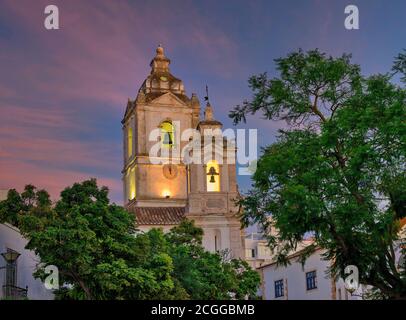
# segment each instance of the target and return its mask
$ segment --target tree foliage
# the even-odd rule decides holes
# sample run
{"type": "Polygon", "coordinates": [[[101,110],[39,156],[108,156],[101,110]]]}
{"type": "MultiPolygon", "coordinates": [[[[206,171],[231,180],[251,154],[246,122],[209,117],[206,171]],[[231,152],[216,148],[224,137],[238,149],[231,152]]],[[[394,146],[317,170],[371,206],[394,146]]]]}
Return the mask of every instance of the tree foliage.
{"type": "Polygon", "coordinates": [[[15,190],[10,190],[5,201],[0,202],[0,222],[8,222],[19,227],[20,231],[29,240],[26,248],[34,251],[41,259],[34,276],[44,279],[46,265],[54,265],[58,267],[61,289],[55,291],[57,299],[190,299],[242,298],[249,295],[254,295],[259,283],[259,276],[245,264],[238,260],[224,261],[219,254],[206,252],[201,245],[203,231],[189,221],[185,221],[166,235],[160,229],[153,229],[145,233],[138,232],[135,227],[134,216],[119,206],[109,203],[107,187],[97,187],[96,180],[92,179],[69,187],[62,191],[60,199],[53,205],[46,190],[38,190],[32,185],[27,186],[21,195],[15,190]]]}
{"type": "Polygon", "coordinates": [[[172,256],[174,264],[174,274],[188,293],[191,299],[207,300],[209,299],[220,300],[224,300],[233,298],[238,299],[243,299],[246,297],[254,298],[256,294],[260,280],[258,273],[250,268],[248,264],[244,261],[239,259],[229,259],[227,252],[217,253],[212,253],[205,251],[201,243],[203,234],[202,229],[195,227],[193,221],[184,220],[180,225],[172,229],[167,235],[168,242],[170,246],[170,255],[172,256]]]}
{"type": "MultiPolygon", "coordinates": [[[[334,261],[331,273],[343,275],[346,265],[356,265],[360,273],[360,282],[375,287],[387,298],[406,298],[405,265],[397,266],[396,253],[401,250],[400,245],[404,239],[399,239],[400,221],[406,214],[406,92],[404,86],[392,82],[394,73],[367,77],[362,76],[359,66],[351,63],[349,54],[338,58],[328,57],[317,50],[306,52],[299,50],[275,61],[280,76],[270,79],[267,74],[250,77],[249,84],[254,94],[252,99],[237,107],[229,114],[236,124],[246,120],[246,115],[261,112],[268,120],[281,120],[286,122],[286,128],[280,131],[276,143],[264,148],[253,178],[254,184],[252,189],[240,203],[245,209],[243,220],[246,225],[254,222],[259,223],[268,234],[270,244],[278,252],[280,261],[284,261],[288,252],[294,249],[306,235],[313,234],[317,244],[326,250],[325,258],[334,261]],[[270,231],[277,228],[277,234],[270,231]]],[[[406,56],[400,54],[392,71],[405,74],[406,56]]]]}

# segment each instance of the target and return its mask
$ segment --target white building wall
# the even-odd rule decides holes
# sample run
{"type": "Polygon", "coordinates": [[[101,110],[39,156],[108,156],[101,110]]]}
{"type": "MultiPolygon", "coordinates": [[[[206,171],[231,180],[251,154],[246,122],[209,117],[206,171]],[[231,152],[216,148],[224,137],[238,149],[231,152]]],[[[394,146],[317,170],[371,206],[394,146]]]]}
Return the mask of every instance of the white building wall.
{"type": "Polygon", "coordinates": [[[285,267],[273,264],[260,268],[263,281],[262,290],[264,300],[326,300],[339,299],[339,292],[341,292],[341,299],[359,299],[359,297],[352,297],[345,289],[343,280],[339,279],[335,284],[335,289],[327,272],[330,262],[322,259],[321,255],[321,251],[316,251],[313,255],[308,258],[303,267],[301,263],[296,261],[297,258],[291,260],[291,264],[285,267]],[[306,283],[306,272],[316,271],[317,277],[317,289],[307,290],[306,283]],[[284,279],[284,290],[285,294],[283,297],[275,298],[275,281],[284,279]]]}
{"type": "MultiPolygon", "coordinates": [[[[38,279],[34,279],[33,274],[39,259],[33,251],[26,250],[25,247],[27,243],[27,239],[23,238],[17,229],[8,224],[0,224],[0,253],[6,252],[7,248],[11,249],[20,253],[17,262],[17,287],[25,289],[28,285],[28,299],[33,300],[49,300],[54,298],[51,290],[47,290],[42,282],[38,279]]],[[[2,287],[5,283],[5,279],[6,269],[0,269],[0,300],[3,296],[3,292],[2,287]]],[[[5,260],[0,256],[0,268],[6,265],[5,260]]]]}
{"type": "Polygon", "coordinates": [[[252,268],[256,269],[263,265],[271,263],[273,261],[274,255],[268,245],[268,241],[259,233],[249,233],[245,238],[245,259],[249,264],[252,268]]]}

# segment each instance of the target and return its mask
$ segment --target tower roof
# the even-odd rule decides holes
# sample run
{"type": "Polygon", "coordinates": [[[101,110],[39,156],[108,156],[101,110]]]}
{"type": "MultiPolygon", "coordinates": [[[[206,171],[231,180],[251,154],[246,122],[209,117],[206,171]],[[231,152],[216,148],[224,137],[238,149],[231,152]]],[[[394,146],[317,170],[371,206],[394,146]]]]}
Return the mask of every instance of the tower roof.
{"type": "Polygon", "coordinates": [[[221,122],[214,119],[213,109],[210,103],[208,101],[204,112],[204,119],[198,123],[198,128],[220,128],[222,127],[222,123],[221,122]]]}
{"type": "Polygon", "coordinates": [[[156,50],[156,55],[152,60],[150,64],[151,68],[152,68],[151,73],[151,74],[155,72],[168,72],[169,74],[169,69],[170,59],[169,59],[165,56],[163,46],[159,45],[156,50]]]}
{"type": "Polygon", "coordinates": [[[171,61],[165,55],[164,49],[160,44],[156,50],[156,54],[150,63],[151,69],[150,75],[146,79],[139,90],[139,95],[141,94],[145,96],[145,101],[147,102],[155,99],[163,94],[170,92],[174,94],[184,102],[189,102],[190,99],[186,96],[186,94],[184,86],[183,81],[177,78],[171,74],[169,66],[171,61]]]}

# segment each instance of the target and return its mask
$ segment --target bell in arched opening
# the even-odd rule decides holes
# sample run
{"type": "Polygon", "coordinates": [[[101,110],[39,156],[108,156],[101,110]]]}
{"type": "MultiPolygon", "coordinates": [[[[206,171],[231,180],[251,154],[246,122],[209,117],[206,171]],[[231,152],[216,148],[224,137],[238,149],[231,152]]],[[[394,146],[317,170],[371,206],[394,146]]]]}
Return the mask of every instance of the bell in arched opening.
{"type": "Polygon", "coordinates": [[[164,138],[163,143],[166,145],[172,145],[173,143],[171,135],[169,132],[165,132],[164,134],[164,138]]]}
{"type": "Polygon", "coordinates": [[[209,182],[211,183],[215,183],[216,182],[215,177],[215,175],[220,175],[215,171],[217,170],[213,167],[210,167],[208,174],[209,176],[210,174],[210,178],[209,182]]]}
{"type": "Polygon", "coordinates": [[[160,129],[161,127],[161,139],[163,146],[168,147],[172,147],[174,144],[174,129],[172,123],[169,121],[165,121],[161,124],[160,129]]]}

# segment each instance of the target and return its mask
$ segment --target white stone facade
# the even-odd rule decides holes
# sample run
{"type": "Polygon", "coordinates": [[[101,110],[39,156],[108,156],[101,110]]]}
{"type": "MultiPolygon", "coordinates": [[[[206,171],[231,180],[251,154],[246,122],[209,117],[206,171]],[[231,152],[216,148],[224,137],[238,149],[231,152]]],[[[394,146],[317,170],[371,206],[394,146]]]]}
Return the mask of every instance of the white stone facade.
{"type": "Polygon", "coordinates": [[[291,263],[286,266],[277,265],[276,263],[265,264],[258,268],[261,276],[261,291],[263,300],[357,300],[361,299],[360,294],[357,290],[352,296],[345,288],[343,279],[339,278],[333,281],[328,274],[328,270],[330,265],[330,261],[326,261],[322,257],[323,250],[317,249],[305,262],[303,267],[296,254],[292,254],[289,259],[291,263]],[[308,286],[307,277],[308,272],[315,276],[315,287],[308,286]],[[283,283],[283,294],[278,296],[278,291],[276,287],[280,281],[283,283]]]}

